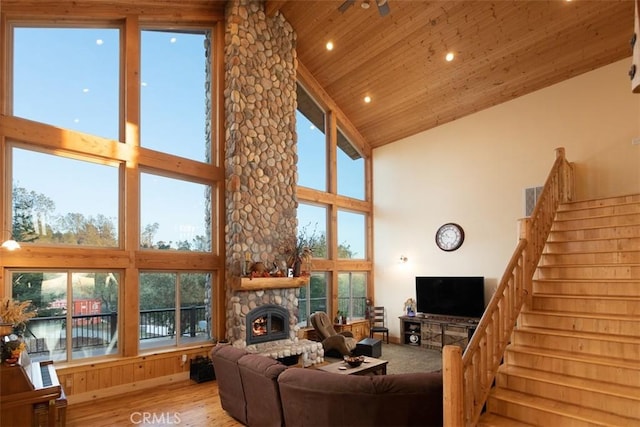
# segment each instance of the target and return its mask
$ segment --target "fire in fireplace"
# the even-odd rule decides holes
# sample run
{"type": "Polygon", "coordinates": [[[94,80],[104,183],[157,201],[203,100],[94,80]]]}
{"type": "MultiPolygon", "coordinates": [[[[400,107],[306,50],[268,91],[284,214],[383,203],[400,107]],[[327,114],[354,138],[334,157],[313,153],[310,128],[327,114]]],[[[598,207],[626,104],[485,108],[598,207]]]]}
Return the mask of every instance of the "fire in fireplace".
{"type": "Polygon", "coordinates": [[[289,337],[289,314],[287,309],[281,306],[271,304],[267,304],[255,308],[248,313],[246,318],[247,330],[247,345],[290,338],[289,337]]]}

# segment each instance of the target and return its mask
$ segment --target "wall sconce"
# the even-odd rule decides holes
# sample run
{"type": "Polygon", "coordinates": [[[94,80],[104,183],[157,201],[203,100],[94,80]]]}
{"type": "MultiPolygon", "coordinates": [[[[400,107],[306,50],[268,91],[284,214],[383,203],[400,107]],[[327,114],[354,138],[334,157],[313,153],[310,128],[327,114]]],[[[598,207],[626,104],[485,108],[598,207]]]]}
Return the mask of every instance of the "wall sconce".
{"type": "Polygon", "coordinates": [[[15,250],[20,249],[20,247],[19,243],[12,238],[11,233],[7,231],[8,235],[9,235],[9,239],[4,241],[3,242],[1,246],[4,249],[11,251],[15,250]]]}
{"type": "Polygon", "coordinates": [[[399,261],[400,259],[400,263],[403,264],[407,262],[408,260],[407,256],[401,255],[399,261]]]}

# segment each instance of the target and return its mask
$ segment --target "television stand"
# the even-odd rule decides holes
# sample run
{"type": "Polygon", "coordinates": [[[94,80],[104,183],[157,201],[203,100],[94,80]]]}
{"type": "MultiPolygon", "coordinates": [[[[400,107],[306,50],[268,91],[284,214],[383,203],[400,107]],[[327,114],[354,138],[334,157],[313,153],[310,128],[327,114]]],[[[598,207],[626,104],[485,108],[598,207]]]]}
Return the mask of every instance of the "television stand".
{"type": "Polygon", "coordinates": [[[442,350],[445,345],[458,345],[464,350],[475,330],[480,319],[438,315],[426,315],[406,316],[400,316],[400,329],[402,336],[402,344],[410,345],[442,350]]]}

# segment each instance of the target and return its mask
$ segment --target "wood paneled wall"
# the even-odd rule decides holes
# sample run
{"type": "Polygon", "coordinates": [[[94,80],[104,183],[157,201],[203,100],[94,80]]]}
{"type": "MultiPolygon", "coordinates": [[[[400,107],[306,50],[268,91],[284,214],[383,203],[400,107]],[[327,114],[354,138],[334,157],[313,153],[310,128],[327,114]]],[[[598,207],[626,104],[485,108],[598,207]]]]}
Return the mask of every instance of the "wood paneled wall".
{"type": "Polygon", "coordinates": [[[207,356],[212,348],[212,343],[197,348],[179,349],[127,358],[118,358],[111,361],[102,360],[84,364],[76,364],[68,366],[56,365],[56,372],[70,404],[117,395],[126,392],[189,378],[190,366],[190,361],[198,356],[207,356]],[[187,356],[187,362],[182,362],[183,354],[187,356]]]}

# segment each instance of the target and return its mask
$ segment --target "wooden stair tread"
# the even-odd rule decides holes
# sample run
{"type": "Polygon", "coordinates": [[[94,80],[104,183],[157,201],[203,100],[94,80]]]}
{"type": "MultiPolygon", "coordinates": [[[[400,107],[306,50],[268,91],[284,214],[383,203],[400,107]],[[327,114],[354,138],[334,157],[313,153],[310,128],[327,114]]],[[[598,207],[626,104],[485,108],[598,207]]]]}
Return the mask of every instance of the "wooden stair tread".
{"type": "MultiPolygon", "coordinates": [[[[607,213],[602,213],[590,215],[571,217],[567,217],[555,218],[554,223],[564,223],[568,222],[585,220],[594,219],[599,219],[613,217],[627,216],[631,216],[636,215],[640,213],[640,203],[631,203],[624,206],[626,207],[633,206],[637,207],[637,211],[633,210],[623,211],[607,213]]],[[[598,206],[600,207],[585,209],[580,209],[577,211],[590,211],[594,210],[610,208],[615,206],[598,206]]],[[[561,213],[576,212],[576,210],[566,210],[561,213]]],[[[617,205],[614,207],[618,207],[617,205]]]]}
{"type": "Polygon", "coordinates": [[[613,206],[632,205],[640,203],[640,194],[627,194],[629,195],[624,195],[609,197],[568,201],[559,204],[558,211],[575,210],[585,210],[597,208],[613,206]]]}
{"type": "MultiPolygon", "coordinates": [[[[634,295],[595,295],[551,293],[534,292],[532,296],[533,300],[542,303],[548,301],[569,304],[573,301],[579,301],[603,303],[609,302],[613,304],[622,302],[632,304],[640,303],[640,296],[634,295]]],[[[623,316],[626,314],[618,313],[606,313],[598,312],[592,314],[597,317],[616,315],[623,316]]],[[[557,307],[559,310],[547,310],[550,312],[561,312],[562,307],[557,307]]],[[[543,307],[537,307],[532,310],[543,310],[543,307]]],[[[638,320],[638,316],[632,316],[632,320],[638,320]]],[[[572,313],[582,314],[581,312],[577,311],[572,313]]],[[[564,306],[568,311],[569,307],[564,306]]]]}
{"type": "Polygon", "coordinates": [[[610,268],[612,269],[622,267],[639,267],[640,263],[614,263],[616,264],[608,263],[603,263],[581,264],[565,264],[553,263],[555,264],[539,265],[538,264],[537,269],[562,268],[583,268],[587,269],[594,268],[610,268]]]}
{"type": "Polygon", "coordinates": [[[600,423],[604,425],[618,425],[622,426],[631,425],[638,422],[639,420],[613,414],[598,410],[548,399],[502,388],[494,388],[491,393],[492,398],[518,404],[519,405],[558,415],[564,417],[584,421],[582,422],[600,423]]]}
{"type": "Polygon", "coordinates": [[[569,278],[565,279],[555,278],[535,278],[531,280],[534,282],[542,282],[553,283],[555,282],[560,284],[565,283],[593,283],[591,282],[600,283],[606,282],[627,283],[638,283],[638,279],[623,278],[609,279],[605,279],[575,278],[569,278]]]}
{"type": "Polygon", "coordinates": [[[537,292],[533,294],[533,297],[549,298],[570,299],[583,299],[606,300],[617,300],[622,299],[636,301],[640,301],[640,296],[635,296],[623,295],[619,296],[615,295],[592,295],[570,294],[566,294],[544,293],[537,292]]]}
{"type": "MultiPolygon", "coordinates": [[[[552,228],[550,231],[551,234],[556,233],[570,232],[579,231],[589,231],[605,229],[627,228],[630,227],[636,228],[640,227],[640,222],[638,223],[620,225],[613,224],[605,225],[578,226],[574,228],[562,229],[552,228]]],[[[580,219],[565,220],[565,222],[574,221],[582,221],[591,218],[584,218],[580,219]]],[[[608,237],[608,239],[615,238],[620,238],[618,237],[608,237]]],[[[558,219],[554,222],[560,222],[558,219]]]]}
{"type": "MultiPolygon", "coordinates": [[[[582,242],[603,241],[618,240],[630,240],[634,241],[640,239],[640,236],[628,236],[602,237],[588,237],[565,239],[558,239],[557,236],[552,240],[547,240],[546,245],[553,244],[571,243],[582,242]]],[[[555,232],[559,233],[564,231],[556,230],[555,232]]],[[[550,232],[554,232],[553,230],[550,232]]]]}
{"type": "Polygon", "coordinates": [[[519,353],[552,357],[558,359],[564,359],[570,361],[578,361],[597,365],[636,370],[640,370],[640,360],[615,359],[609,356],[601,356],[583,353],[574,353],[563,351],[542,348],[511,344],[507,347],[507,351],[517,352],[519,353]]]}
{"type": "Polygon", "coordinates": [[[569,331],[557,329],[550,329],[526,326],[518,326],[514,331],[533,333],[544,335],[551,335],[576,338],[593,339],[601,340],[605,341],[622,342],[633,344],[640,344],[640,337],[636,337],[621,335],[615,335],[591,332],[569,331]]]}
{"type": "MultiPolygon", "coordinates": [[[[551,252],[543,251],[541,255],[549,257],[559,256],[563,256],[570,255],[568,256],[581,255],[587,255],[591,254],[595,255],[602,254],[609,254],[613,252],[618,253],[624,253],[624,254],[640,252],[640,248],[631,247],[631,248],[620,249],[613,251],[604,249],[598,250],[577,250],[569,252],[551,252]]],[[[576,242],[573,239],[572,242],[576,242]]]]}
{"type": "MultiPolygon", "coordinates": [[[[607,320],[636,321],[638,320],[638,316],[634,315],[616,314],[595,314],[588,312],[570,312],[550,311],[530,309],[523,309],[520,313],[527,314],[531,314],[551,316],[557,317],[576,318],[600,319],[607,320]]],[[[616,299],[623,298],[628,298],[624,296],[621,296],[616,299]]],[[[602,299],[607,296],[603,296],[597,299],[602,299]]]]}
{"type": "Polygon", "coordinates": [[[484,413],[480,418],[477,424],[477,427],[530,427],[534,425],[526,423],[491,413],[484,413]]]}
{"type": "Polygon", "coordinates": [[[512,376],[515,376],[568,387],[597,392],[604,394],[626,398],[640,402],[640,387],[633,387],[614,383],[610,383],[586,378],[582,378],[566,375],[559,373],[544,371],[516,366],[500,365],[499,372],[512,376]]]}

